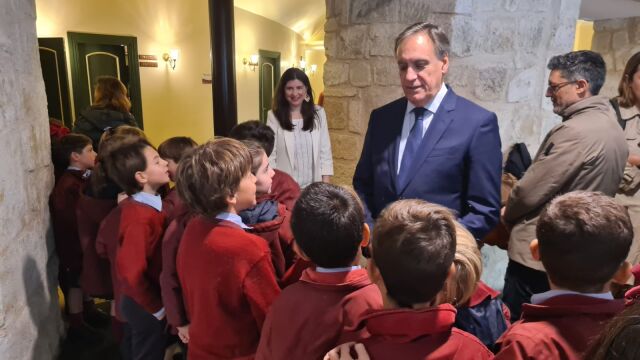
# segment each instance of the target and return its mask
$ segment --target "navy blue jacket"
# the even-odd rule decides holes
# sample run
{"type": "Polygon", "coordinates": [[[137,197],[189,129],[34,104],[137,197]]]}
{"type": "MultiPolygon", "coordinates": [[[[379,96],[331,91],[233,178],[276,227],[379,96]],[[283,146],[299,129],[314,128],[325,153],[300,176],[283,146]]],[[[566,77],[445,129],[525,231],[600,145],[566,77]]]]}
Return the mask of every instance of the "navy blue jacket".
{"type": "Polygon", "coordinates": [[[431,122],[412,165],[408,183],[401,189],[396,184],[399,141],[408,100],[404,97],[372,111],[361,156],[354,174],[353,185],[364,204],[369,226],[386,205],[400,199],[418,198],[448,207],[456,213],[461,223],[479,240],[498,223],[500,207],[500,189],[502,169],[501,143],[496,115],[477,105],[457,95],[450,88],[431,122]]]}

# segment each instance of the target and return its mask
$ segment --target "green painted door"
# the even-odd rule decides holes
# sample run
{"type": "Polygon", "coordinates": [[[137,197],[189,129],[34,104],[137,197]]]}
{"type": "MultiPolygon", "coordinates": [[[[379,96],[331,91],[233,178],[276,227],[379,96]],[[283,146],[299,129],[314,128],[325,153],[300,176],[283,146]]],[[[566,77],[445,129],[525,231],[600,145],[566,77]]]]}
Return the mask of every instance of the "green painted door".
{"type": "Polygon", "coordinates": [[[268,111],[271,109],[274,92],[280,77],[280,54],[281,53],[263,50],[259,50],[259,54],[260,58],[259,63],[260,68],[259,73],[260,78],[259,85],[259,92],[260,120],[264,123],[266,122],[268,111]]]}
{"type": "Polygon", "coordinates": [[[114,76],[124,83],[127,88],[132,105],[131,111],[138,123],[142,127],[142,114],[137,47],[136,38],[131,37],[76,33],[69,33],[69,40],[71,57],[72,77],[74,93],[74,108],[77,115],[92,104],[95,85],[98,77],[103,76],[114,76]]]}
{"type": "Polygon", "coordinates": [[[40,60],[47,100],[48,114],[50,118],[54,118],[63,122],[66,127],[72,128],[72,121],[69,90],[67,76],[66,59],[63,38],[38,38],[40,60]]]}

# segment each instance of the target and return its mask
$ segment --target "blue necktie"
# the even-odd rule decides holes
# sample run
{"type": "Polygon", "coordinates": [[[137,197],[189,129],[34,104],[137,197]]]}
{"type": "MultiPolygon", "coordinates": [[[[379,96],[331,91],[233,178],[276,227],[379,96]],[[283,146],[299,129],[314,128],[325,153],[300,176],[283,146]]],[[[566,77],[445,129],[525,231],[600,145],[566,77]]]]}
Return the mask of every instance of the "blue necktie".
{"type": "Polygon", "coordinates": [[[404,187],[408,181],[407,176],[409,175],[409,171],[419,148],[423,137],[423,132],[425,113],[427,109],[421,107],[417,107],[412,110],[415,116],[415,121],[413,126],[410,131],[404,150],[400,167],[397,179],[398,188],[400,189],[404,187]]]}

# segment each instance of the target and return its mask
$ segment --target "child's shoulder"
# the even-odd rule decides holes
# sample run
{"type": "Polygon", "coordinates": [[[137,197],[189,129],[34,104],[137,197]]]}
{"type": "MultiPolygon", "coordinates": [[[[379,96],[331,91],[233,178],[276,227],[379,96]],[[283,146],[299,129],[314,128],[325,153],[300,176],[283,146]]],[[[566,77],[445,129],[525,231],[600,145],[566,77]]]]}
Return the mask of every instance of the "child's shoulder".
{"type": "Polygon", "coordinates": [[[217,247],[222,250],[233,251],[239,251],[247,257],[258,256],[262,256],[265,252],[268,253],[269,249],[265,240],[257,235],[249,233],[237,225],[228,221],[222,220],[215,223],[207,236],[206,242],[211,246],[217,247]]]}

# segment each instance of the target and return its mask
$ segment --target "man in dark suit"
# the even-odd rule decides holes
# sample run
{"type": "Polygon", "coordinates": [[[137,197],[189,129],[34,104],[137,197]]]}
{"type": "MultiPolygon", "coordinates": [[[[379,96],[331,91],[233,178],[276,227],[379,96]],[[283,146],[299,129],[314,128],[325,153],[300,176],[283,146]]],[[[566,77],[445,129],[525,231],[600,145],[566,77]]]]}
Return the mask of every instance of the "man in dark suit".
{"type": "Polygon", "coordinates": [[[449,68],[449,41],[445,33],[435,25],[427,23],[418,23],[408,27],[396,38],[395,49],[401,83],[405,96],[372,111],[362,153],[353,178],[353,186],[363,201],[370,225],[386,205],[399,199],[416,198],[443,205],[455,211],[461,222],[480,240],[497,224],[500,209],[501,145],[496,115],[457,95],[442,81],[449,68]]]}

